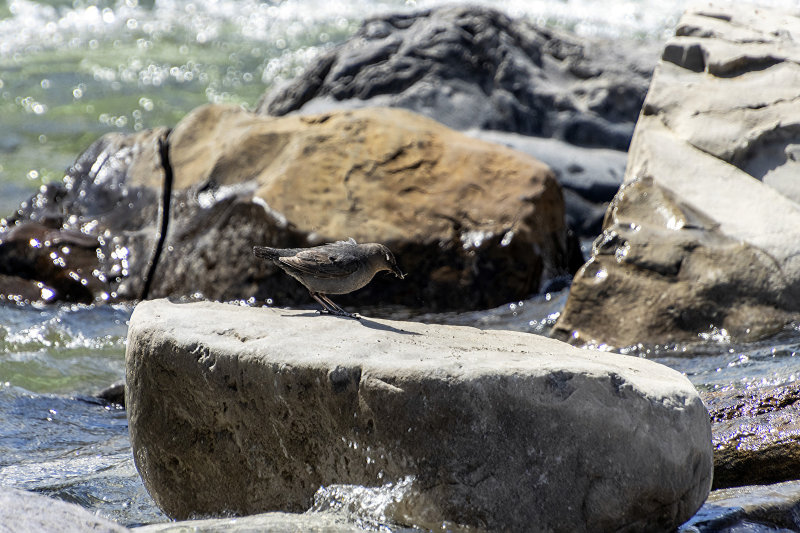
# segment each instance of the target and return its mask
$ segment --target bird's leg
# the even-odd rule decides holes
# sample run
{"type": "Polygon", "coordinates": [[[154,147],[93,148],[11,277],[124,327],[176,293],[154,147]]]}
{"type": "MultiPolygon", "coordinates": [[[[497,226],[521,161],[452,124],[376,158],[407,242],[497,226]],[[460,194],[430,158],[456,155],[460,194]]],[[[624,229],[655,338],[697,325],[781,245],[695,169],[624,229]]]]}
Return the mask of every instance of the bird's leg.
{"type": "Polygon", "coordinates": [[[316,293],[309,291],[311,296],[323,307],[322,313],[327,313],[334,314],[337,312],[335,308],[330,307],[327,303],[320,298],[321,295],[319,295],[316,293]]]}
{"type": "Polygon", "coordinates": [[[333,312],[338,315],[357,319],[361,318],[358,315],[348,312],[336,304],[328,297],[325,294],[319,293],[319,297],[332,307],[334,311],[333,312]]]}

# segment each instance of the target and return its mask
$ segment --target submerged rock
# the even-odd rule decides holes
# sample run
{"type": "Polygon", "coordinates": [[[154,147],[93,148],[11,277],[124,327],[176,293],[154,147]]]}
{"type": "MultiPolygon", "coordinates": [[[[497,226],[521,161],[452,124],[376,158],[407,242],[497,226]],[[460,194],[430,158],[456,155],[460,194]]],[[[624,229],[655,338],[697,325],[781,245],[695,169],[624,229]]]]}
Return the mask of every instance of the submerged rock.
{"type": "Polygon", "coordinates": [[[800,102],[795,95],[800,81],[800,18],[784,12],[743,5],[690,11],[682,18],[674,37],[667,45],[655,73],[632,144],[625,179],[606,216],[603,233],[595,242],[591,258],[576,275],[566,307],[555,327],[556,334],[578,343],[601,343],[617,346],[644,343],[678,342],[695,339],[700,332],[721,331],[735,339],[750,339],[777,330],[800,313],[800,195],[792,178],[800,168],[793,151],[800,142],[800,102]]]}
{"type": "Polygon", "coordinates": [[[800,519],[797,514],[800,504],[800,482],[794,481],[785,483],[762,486],[751,486],[713,491],[703,506],[692,519],[678,529],[678,533],[709,533],[730,532],[765,533],[800,531],[800,519]]]}
{"type": "Polygon", "coordinates": [[[368,18],[353,36],[311,65],[303,75],[263,96],[258,112],[278,116],[293,112],[307,113],[372,106],[389,106],[409,109],[479,138],[510,145],[546,162],[569,193],[565,195],[570,226],[578,235],[593,237],[599,233],[603,212],[622,181],[630,140],[659,51],[646,43],[628,44],[568,36],[483,6],[448,6],[407,14],[385,15],[368,18]],[[606,190],[610,177],[614,188],[606,190]]]}
{"type": "Polygon", "coordinates": [[[22,249],[0,258],[0,274],[12,272],[48,286],[53,299],[107,300],[192,295],[221,300],[269,298],[282,305],[311,302],[303,287],[252,255],[252,246],[303,247],[351,237],[359,241],[387,243],[410,276],[403,283],[381,279],[341,302],[393,303],[433,309],[491,307],[535,293],[546,279],[575,272],[581,261],[577,243],[567,237],[562,194],[549,168],[527,155],[462,135],[427,118],[399,109],[368,109],[304,117],[266,118],[232,106],[204,106],[192,112],[168,136],[161,130],[124,137],[105,137],[80,158],[63,185],[48,186],[27,209],[8,220],[1,247],[22,249]],[[81,247],[71,243],[72,252],[60,266],[51,253],[68,238],[85,241],[81,247]],[[62,291],[59,280],[72,281],[62,291]],[[27,260],[25,270],[14,265],[27,260]],[[42,246],[33,246],[33,233],[42,246]]]}
{"type": "Polygon", "coordinates": [[[528,334],[366,319],[354,320],[267,308],[257,309],[213,303],[182,304],[154,301],[138,304],[131,318],[126,357],[126,397],[134,458],[147,488],[160,507],[173,517],[208,514],[307,510],[318,487],[339,483],[374,487],[409,479],[412,485],[384,512],[391,522],[428,528],[471,526],[493,530],[529,530],[531,524],[551,531],[670,530],[689,518],[705,499],[711,483],[712,454],[708,413],[687,378],[661,365],[638,358],[578,350],[560,342],[528,334]]]}
{"type": "Polygon", "coordinates": [[[0,518],[2,522],[1,530],[10,532],[73,533],[129,533],[131,530],[98,516],[75,504],[66,502],[38,494],[9,487],[0,487],[0,518]]]}
{"type": "Polygon", "coordinates": [[[713,392],[704,394],[704,400],[710,411],[714,449],[714,488],[721,488],[781,482],[800,478],[800,386],[793,383],[778,387],[759,388],[754,390],[713,392]]]}

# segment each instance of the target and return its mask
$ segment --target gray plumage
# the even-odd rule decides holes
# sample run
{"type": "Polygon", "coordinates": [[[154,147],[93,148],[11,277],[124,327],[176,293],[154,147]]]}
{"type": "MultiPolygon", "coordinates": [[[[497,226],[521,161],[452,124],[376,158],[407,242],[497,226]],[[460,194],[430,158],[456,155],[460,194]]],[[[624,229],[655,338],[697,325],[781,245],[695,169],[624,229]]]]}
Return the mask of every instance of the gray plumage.
{"type": "Polygon", "coordinates": [[[352,238],[346,241],[340,241],[310,248],[293,248],[283,249],[254,246],[253,251],[256,256],[269,260],[305,286],[316,301],[322,305],[325,311],[333,314],[352,317],[357,317],[345,311],[328,298],[326,294],[345,294],[361,288],[368,284],[377,272],[390,271],[402,280],[405,276],[400,270],[392,253],[386,246],[376,243],[358,244],[352,238]]]}

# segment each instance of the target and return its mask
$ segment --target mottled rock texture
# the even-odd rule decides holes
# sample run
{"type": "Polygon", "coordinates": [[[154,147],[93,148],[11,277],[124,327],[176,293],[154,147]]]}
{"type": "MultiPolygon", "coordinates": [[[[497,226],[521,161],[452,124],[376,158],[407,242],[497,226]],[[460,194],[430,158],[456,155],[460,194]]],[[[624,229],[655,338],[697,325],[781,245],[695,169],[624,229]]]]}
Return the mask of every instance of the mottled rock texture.
{"type": "Polygon", "coordinates": [[[703,394],[703,399],[709,410],[712,421],[712,438],[714,446],[714,476],[713,489],[788,481],[800,478],[800,399],[800,388],[795,383],[777,387],[766,387],[742,391],[722,391],[703,394]]]}
{"type": "Polygon", "coordinates": [[[308,302],[307,292],[278,269],[252,257],[251,244],[300,247],[351,237],[360,242],[381,242],[390,247],[408,278],[402,281],[383,276],[353,296],[336,302],[399,303],[416,307],[491,307],[537,291],[542,280],[566,273],[578,266],[567,238],[561,192],[550,170],[535,159],[505,148],[467,137],[418,114],[399,109],[377,108],[300,117],[266,118],[231,107],[210,106],[193,111],[170,135],[176,209],[166,243],[168,250],[155,273],[152,296],[175,294],[191,286],[210,298],[223,299],[236,295],[254,295],[281,303],[308,302]]]}
{"type": "Polygon", "coordinates": [[[246,514],[271,510],[304,511],[320,486],[336,483],[378,486],[412,476],[413,487],[385,513],[396,523],[439,528],[443,524],[473,526],[489,530],[528,531],[532,523],[546,531],[671,530],[690,517],[703,502],[711,485],[712,455],[708,414],[692,385],[679,373],[644,359],[580,350],[558,341],[522,333],[366,319],[359,321],[270,308],[255,309],[214,303],[176,304],[160,300],[140,303],[132,314],[127,347],[127,405],[134,457],[145,484],[157,503],[172,517],[229,512],[246,514]]]}
{"type": "Polygon", "coordinates": [[[95,301],[193,295],[222,300],[256,297],[285,305],[311,302],[305,289],[277,269],[252,256],[252,246],[303,247],[345,238],[388,244],[409,276],[400,284],[382,277],[340,304],[401,304],[432,309],[492,307],[536,293],[544,279],[572,274],[582,263],[576,242],[567,238],[562,193],[551,171],[539,161],[509,149],[462,135],[429,119],[404,110],[375,108],[302,117],[265,118],[233,106],[204,106],[193,111],[170,132],[160,130],[128,136],[105,136],[79,159],[63,184],[48,185],[0,230],[0,274],[16,276],[18,291],[31,298],[95,301]]]}
{"type": "Polygon", "coordinates": [[[602,343],[619,347],[640,342],[659,343],[695,339],[698,333],[723,330],[735,340],[753,338],[777,330],[800,312],[800,197],[795,177],[800,167],[795,154],[800,146],[800,101],[796,89],[800,83],[800,18],[792,14],[743,5],[689,11],[683,16],[657,67],[630,149],[625,181],[606,214],[603,233],[595,242],[591,258],[577,274],[565,309],[556,326],[556,334],[579,343],[602,343]]]}

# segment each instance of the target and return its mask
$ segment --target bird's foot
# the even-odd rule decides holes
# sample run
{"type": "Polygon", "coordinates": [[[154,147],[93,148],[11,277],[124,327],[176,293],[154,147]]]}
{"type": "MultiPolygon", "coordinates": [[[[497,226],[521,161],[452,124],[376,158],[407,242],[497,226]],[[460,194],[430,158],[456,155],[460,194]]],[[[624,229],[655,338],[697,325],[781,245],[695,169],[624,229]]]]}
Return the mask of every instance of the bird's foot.
{"type": "Polygon", "coordinates": [[[360,315],[342,310],[337,310],[321,309],[316,311],[319,315],[328,315],[337,316],[345,318],[352,318],[358,320],[362,318],[360,315]]]}
{"type": "Polygon", "coordinates": [[[337,316],[348,318],[352,318],[357,320],[361,319],[360,315],[354,313],[350,313],[346,311],[342,310],[338,310],[340,311],[335,311],[331,314],[335,314],[337,316]]]}

